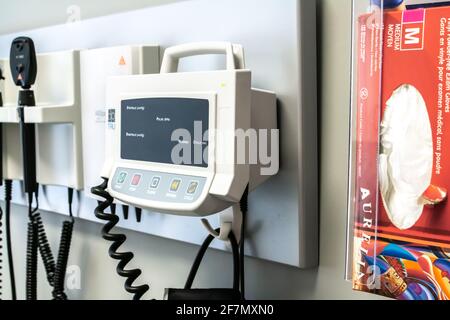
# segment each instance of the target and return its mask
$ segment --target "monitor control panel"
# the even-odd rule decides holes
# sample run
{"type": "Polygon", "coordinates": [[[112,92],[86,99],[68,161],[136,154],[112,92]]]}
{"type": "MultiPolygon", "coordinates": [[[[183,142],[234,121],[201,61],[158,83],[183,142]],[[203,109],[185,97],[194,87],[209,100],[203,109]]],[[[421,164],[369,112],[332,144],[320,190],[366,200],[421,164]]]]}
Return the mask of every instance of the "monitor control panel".
{"type": "Polygon", "coordinates": [[[180,175],[168,173],[124,168],[119,167],[115,172],[111,186],[114,191],[125,195],[146,200],[173,203],[192,203],[198,200],[202,193],[205,187],[207,178],[203,177],[180,175]]]}

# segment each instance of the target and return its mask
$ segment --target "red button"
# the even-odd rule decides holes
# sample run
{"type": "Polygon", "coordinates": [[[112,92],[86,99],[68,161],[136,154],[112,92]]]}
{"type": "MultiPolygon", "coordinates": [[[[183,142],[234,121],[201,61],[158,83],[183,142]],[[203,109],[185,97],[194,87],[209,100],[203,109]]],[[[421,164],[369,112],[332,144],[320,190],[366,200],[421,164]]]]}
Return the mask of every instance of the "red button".
{"type": "Polygon", "coordinates": [[[136,186],[138,186],[140,182],[141,178],[141,175],[137,174],[135,175],[134,175],[132,180],[131,185],[136,186]]]}

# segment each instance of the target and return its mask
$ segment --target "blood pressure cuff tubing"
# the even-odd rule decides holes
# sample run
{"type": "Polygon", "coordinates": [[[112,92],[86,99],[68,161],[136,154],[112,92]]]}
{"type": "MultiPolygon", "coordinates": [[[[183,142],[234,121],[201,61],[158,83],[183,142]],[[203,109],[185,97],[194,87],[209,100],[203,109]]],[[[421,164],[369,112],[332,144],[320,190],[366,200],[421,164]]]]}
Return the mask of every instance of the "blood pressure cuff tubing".
{"type": "MultiPolygon", "coordinates": [[[[215,238],[211,235],[207,237],[201,247],[196,257],[185,285],[184,289],[166,289],[166,297],[168,300],[179,301],[217,301],[221,300],[226,301],[240,301],[242,298],[239,288],[239,247],[236,238],[231,231],[229,238],[231,244],[233,257],[233,274],[234,276],[232,289],[192,289],[192,285],[205,254],[210,245],[215,238]]],[[[220,228],[216,231],[220,232],[220,228]]]]}

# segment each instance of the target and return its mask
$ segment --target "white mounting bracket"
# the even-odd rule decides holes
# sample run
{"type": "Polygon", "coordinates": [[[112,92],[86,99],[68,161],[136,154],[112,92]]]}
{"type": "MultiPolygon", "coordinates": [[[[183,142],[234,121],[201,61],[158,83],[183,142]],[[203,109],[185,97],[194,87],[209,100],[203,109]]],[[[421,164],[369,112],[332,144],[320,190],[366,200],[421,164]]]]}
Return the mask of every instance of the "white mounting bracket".
{"type": "Polygon", "coordinates": [[[1,108],[0,109],[0,123],[14,123],[18,124],[20,120],[19,119],[17,108],[9,107],[3,107],[1,108]]]}
{"type": "Polygon", "coordinates": [[[77,111],[78,106],[73,105],[75,104],[69,104],[71,105],[39,106],[25,109],[25,123],[46,124],[59,124],[68,123],[72,124],[76,123],[77,111]]]}
{"type": "Polygon", "coordinates": [[[243,215],[240,209],[239,203],[220,213],[219,212],[220,226],[220,233],[217,232],[211,225],[209,221],[205,218],[201,220],[202,223],[210,235],[214,236],[217,239],[223,241],[228,241],[231,230],[234,234],[239,244],[240,241],[241,231],[243,219],[243,215]]]}

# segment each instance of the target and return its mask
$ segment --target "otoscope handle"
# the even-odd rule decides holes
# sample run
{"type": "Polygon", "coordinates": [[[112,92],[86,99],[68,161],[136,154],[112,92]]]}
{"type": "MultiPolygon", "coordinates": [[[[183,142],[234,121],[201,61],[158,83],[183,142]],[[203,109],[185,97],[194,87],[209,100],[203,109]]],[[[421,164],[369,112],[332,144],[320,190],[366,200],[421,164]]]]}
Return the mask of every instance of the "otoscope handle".
{"type": "Polygon", "coordinates": [[[37,186],[36,171],[36,149],[35,124],[29,123],[25,123],[25,108],[35,106],[35,101],[34,92],[31,90],[23,90],[19,92],[19,102],[18,113],[20,121],[20,128],[22,147],[24,180],[25,192],[29,194],[37,192],[38,184],[37,186]]]}

